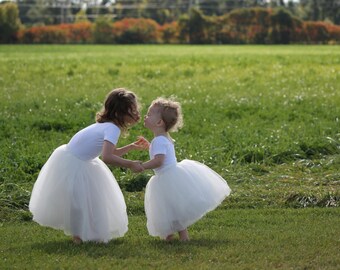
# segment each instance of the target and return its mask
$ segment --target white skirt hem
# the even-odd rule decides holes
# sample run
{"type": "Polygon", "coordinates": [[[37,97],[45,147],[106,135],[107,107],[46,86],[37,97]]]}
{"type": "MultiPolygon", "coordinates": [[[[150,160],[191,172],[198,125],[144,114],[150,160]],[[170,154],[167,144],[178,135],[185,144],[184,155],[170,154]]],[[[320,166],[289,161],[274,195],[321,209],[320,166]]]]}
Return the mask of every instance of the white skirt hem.
{"type": "Polygon", "coordinates": [[[62,145],[55,150],[42,168],[37,180],[34,185],[29,205],[29,208],[33,215],[33,220],[41,225],[57,229],[63,230],[66,235],[78,236],[84,241],[96,241],[105,243],[114,238],[121,237],[128,231],[128,221],[124,197],[116,180],[111,172],[104,162],[97,158],[85,161],[80,159],[75,156],[67,149],[67,145],[62,145]]]}
{"type": "Polygon", "coordinates": [[[230,194],[231,190],[225,180],[218,174],[205,165],[196,161],[188,160],[183,160],[175,165],[159,171],[152,177],[147,185],[145,193],[145,210],[147,218],[147,227],[150,235],[165,238],[169,235],[183,230],[197,221],[220,205],[225,198],[230,194]]]}

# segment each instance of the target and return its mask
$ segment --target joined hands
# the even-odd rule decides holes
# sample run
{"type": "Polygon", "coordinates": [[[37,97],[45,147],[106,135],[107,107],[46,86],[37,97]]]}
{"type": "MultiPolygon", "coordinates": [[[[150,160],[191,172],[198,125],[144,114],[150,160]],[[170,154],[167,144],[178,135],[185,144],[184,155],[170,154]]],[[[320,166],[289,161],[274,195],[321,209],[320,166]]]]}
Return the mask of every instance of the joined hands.
{"type": "Polygon", "coordinates": [[[132,172],[137,173],[141,172],[145,170],[140,161],[132,161],[132,164],[130,168],[132,172]]]}
{"type": "MultiPolygon", "coordinates": [[[[138,150],[148,150],[150,146],[150,145],[149,141],[142,136],[138,136],[138,140],[131,144],[138,150]]],[[[130,168],[132,172],[137,173],[143,172],[146,169],[142,166],[142,162],[140,161],[132,161],[131,167],[130,168]]]]}

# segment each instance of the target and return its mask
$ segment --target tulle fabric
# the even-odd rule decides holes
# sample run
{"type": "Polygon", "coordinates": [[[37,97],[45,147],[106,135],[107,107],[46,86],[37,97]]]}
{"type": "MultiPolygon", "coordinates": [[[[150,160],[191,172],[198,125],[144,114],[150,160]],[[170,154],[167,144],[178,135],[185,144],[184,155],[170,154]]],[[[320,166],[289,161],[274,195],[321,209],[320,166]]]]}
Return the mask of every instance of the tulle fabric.
{"type": "Polygon", "coordinates": [[[107,166],[98,158],[86,161],[80,160],[69,152],[65,144],[56,149],[43,167],[33,188],[29,205],[29,208],[33,215],[33,220],[41,225],[63,230],[67,235],[78,236],[84,241],[92,241],[107,242],[113,238],[121,237],[128,231],[128,220],[126,210],[126,206],[123,195],[116,180],[107,166]]]}
{"type": "Polygon", "coordinates": [[[231,190],[225,180],[217,173],[205,165],[196,161],[188,160],[183,160],[175,165],[165,168],[158,172],[151,178],[146,187],[145,198],[145,210],[147,218],[147,227],[150,235],[165,238],[169,235],[183,230],[194,223],[201,218],[208,212],[214,209],[230,194],[231,190]]]}

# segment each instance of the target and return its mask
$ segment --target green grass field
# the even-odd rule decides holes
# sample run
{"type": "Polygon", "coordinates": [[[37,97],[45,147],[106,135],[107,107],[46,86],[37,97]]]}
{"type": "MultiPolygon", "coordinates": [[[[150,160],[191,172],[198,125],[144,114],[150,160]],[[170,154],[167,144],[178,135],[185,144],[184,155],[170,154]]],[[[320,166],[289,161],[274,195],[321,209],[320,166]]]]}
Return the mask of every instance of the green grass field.
{"type": "MultiPolygon", "coordinates": [[[[339,218],[340,188],[340,46],[133,46],[42,46],[0,46],[0,213],[1,257],[0,268],[55,268],[70,269],[83,267],[106,269],[116,266],[121,269],[140,268],[229,269],[337,269],[339,264],[340,236],[339,218]],[[42,166],[56,147],[67,142],[76,131],[94,122],[95,111],[99,110],[107,92],[116,87],[127,87],[139,95],[145,113],[150,102],[157,97],[175,95],[182,104],[185,124],[182,130],[174,134],[178,160],[188,158],[203,162],[221,174],[228,182],[233,191],[220,207],[189,229],[193,240],[189,244],[175,243],[168,245],[147,235],[143,206],[143,189],[152,172],[135,175],[128,171],[117,168],[111,168],[123,190],[128,208],[130,224],[127,236],[105,245],[86,244],[75,248],[63,233],[38,226],[32,222],[27,207],[32,187],[42,166]]],[[[128,136],[120,139],[119,145],[133,141],[139,134],[151,139],[151,133],[139,124],[131,129],[128,136]]],[[[133,159],[147,160],[147,152],[134,152],[126,157],[133,159]]]]}
{"type": "Polygon", "coordinates": [[[322,209],[247,209],[216,210],[190,228],[192,241],[185,243],[177,241],[167,243],[148,236],[145,225],[145,216],[130,216],[129,232],[124,237],[110,242],[106,245],[87,243],[76,247],[62,232],[42,227],[31,222],[22,224],[18,223],[11,224],[5,223],[0,229],[1,237],[0,248],[1,254],[0,269],[222,269],[338,269],[340,262],[339,250],[340,246],[340,209],[322,209]]]}

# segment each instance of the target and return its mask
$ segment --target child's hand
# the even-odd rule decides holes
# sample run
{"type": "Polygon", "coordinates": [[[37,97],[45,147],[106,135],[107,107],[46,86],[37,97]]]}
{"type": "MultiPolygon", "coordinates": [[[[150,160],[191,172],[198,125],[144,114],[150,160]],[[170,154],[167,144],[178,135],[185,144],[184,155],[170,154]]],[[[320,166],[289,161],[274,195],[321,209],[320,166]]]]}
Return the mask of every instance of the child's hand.
{"type": "Polygon", "coordinates": [[[137,173],[144,171],[144,167],[142,165],[140,161],[132,161],[132,164],[130,168],[132,172],[137,173]]]}
{"type": "Polygon", "coordinates": [[[137,149],[142,150],[148,150],[150,145],[149,141],[142,136],[138,136],[138,140],[137,141],[133,143],[137,149]]]}

